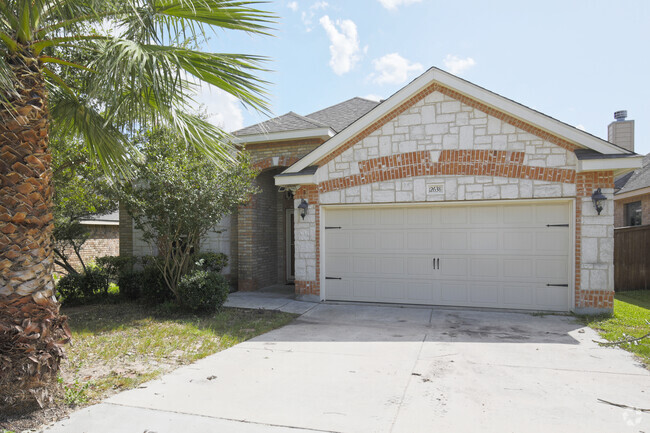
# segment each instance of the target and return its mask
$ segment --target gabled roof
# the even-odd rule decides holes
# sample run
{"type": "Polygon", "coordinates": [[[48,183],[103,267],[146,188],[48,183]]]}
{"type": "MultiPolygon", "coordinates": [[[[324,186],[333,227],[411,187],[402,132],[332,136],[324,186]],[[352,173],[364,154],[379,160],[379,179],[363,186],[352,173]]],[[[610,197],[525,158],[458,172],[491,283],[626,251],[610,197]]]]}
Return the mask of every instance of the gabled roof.
{"type": "Polygon", "coordinates": [[[506,114],[516,123],[522,123],[530,125],[543,134],[558,138],[577,148],[590,149],[606,157],[579,161],[579,171],[610,169],[626,171],[639,166],[639,159],[636,154],[516,102],[441,70],[436,68],[431,68],[340,132],[287,169],[283,173],[297,173],[309,166],[315,165],[342,146],[350,143],[380,121],[388,117],[411,99],[436,86],[450,90],[460,98],[467,98],[478,103],[486,109],[506,114]]]}
{"type": "Polygon", "coordinates": [[[239,138],[241,142],[248,142],[273,141],[290,139],[318,137],[326,140],[345,128],[379,104],[379,102],[356,97],[304,116],[291,112],[233,132],[233,135],[239,138]]]}
{"type": "Polygon", "coordinates": [[[616,187],[621,189],[615,194],[623,194],[642,189],[650,187],[650,153],[644,157],[642,163],[642,167],[637,169],[633,172],[616,180],[616,187]]]}

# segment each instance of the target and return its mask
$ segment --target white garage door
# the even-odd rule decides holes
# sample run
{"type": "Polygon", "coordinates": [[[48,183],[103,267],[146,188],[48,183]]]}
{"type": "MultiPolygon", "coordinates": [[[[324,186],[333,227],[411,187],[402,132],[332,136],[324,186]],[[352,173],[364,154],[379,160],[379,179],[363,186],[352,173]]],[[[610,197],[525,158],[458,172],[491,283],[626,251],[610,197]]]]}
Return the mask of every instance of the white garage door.
{"type": "Polygon", "coordinates": [[[322,296],[328,300],[359,301],[569,311],[570,246],[571,242],[569,203],[529,203],[507,205],[442,205],[419,207],[327,208],[324,213],[325,285],[322,296]]]}

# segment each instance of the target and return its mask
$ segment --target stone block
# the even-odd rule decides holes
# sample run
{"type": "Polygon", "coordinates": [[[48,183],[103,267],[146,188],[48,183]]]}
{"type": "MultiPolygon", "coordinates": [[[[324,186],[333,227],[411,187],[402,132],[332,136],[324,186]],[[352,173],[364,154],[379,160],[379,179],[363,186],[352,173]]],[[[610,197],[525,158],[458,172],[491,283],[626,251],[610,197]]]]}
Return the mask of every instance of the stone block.
{"type": "Polygon", "coordinates": [[[599,257],[600,262],[607,263],[613,263],[614,251],[614,241],[613,237],[608,237],[599,239],[598,242],[599,247],[598,251],[599,257]]]}
{"type": "Polygon", "coordinates": [[[413,197],[414,201],[418,202],[426,200],[426,184],[425,179],[414,179],[413,184],[413,197]]]}
{"type": "Polygon", "coordinates": [[[438,102],[441,102],[445,100],[445,95],[437,91],[430,94],[425,97],[424,101],[426,104],[430,104],[438,102]]]}
{"type": "Polygon", "coordinates": [[[539,185],[535,184],[533,188],[533,196],[536,198],[559,197],[563,196],[562,195],[562,190],[561,185],[557,184],[553,185],[539,185]]]}
{"type": "Polygon", "coordinates": [[[363,203],[368,203],[372,202],[372,189],[370,185],[363,185],[361,186],[360,187],[361,202],[363,203]]]}
{"type": "Polygon", "coordinates": [[[413,152],[417,150],[417,145],[415,141],[404,141],[400,143],[399,144],[399,152],[402,153],[413,152]]]}
{"type": "Polygon", "coordinates": [[[393,191],[373,191],[372,197],[374,203],[382,203],[394,202],[395,200],[395,192],[393,191]]]}
{"type": "Polygon", "coordinates": [[[420,114],[402,114],[399,118],[399,125],[402,126],[406,126],[417,125],[422,123],[422,118],[420,114]]]}
{"type": "Polygon", "coordinates": [[[438,114],[436,117],[436,122],[439,123],[451,123],[455,121],[455,114],[438,114]]]}
{"type": "Polygon", "coordinates": [[[566,166],[566,156],[564,155],[560,155],[552,154],[547,157],[546,162],[547,166],[550,167],[561,167],[566,166]]]}
{"type": "Polygon", "coordinates": [[[519,189],[518,185],[512,185],[508,184],[500,187],[501,189],[501,198],[503,199],[507,199],[518,198],[519,196],[519,189]]]}
{"type": "Polygon", "coordinates": [[[581,242],[582,250],[582,264],[594,263],[598,262],[598,238],[587,238],[583,237],[581,242]]]}
{"type": "Polygon", "coordinates": [[[368,156],[367,149],[360,148],[356,148],[354,151],[354,157],[355,161],[363,161],[368,159],[368,156]]]}
{"type": "Polygon", "coordinates": [[[423,123],[426,124],[432,124],[434,123],[436,119],[436,115],[435,106],[433,105],[426,105],[422,107],[421,112],[421,118],[423,123]]]}
{"type": "Polygon", "coordinates": [[[370,137],[366,137],[363,141],[363,146],[367,148],[370,147],[377,147],[379,142],[379,138],[376,136],[368,136],[370,137]]]}
{"type": "Polygon", "coordinates": [[[431,124],[427,124],[425,127],[425,131],[427,135],[446,134],[448,133],[449,129],[449,124],[445,123],[435,123],[431,124]]]}
{"type": "Polygon", "coordinates": [[[446,102],[442,102],[441,105],[441,113],[445,114],[448,113],[455,113],[461,111],[461,103],[458,101],[450,101],[446,102]]]}
{"type": "Polygon", "coordinates": [[[487,128],[487,133],[490,134],[500,134],[501,132],[501,124],[502,122],[498,119],[492,116],[488,117],[487,128]]]}
{"type": "Polygon", "coordinates": [[[469,123],[469,113],[465,112],[461,112],[456,114],[455,122],[457,126],[468,125],[469,123]]]}
{"type": "Polygon", "coordinates": [[[399,191],[401,192],[396,192],[396,201],[399,202],[412,202],[413,200],[413,194],[412,192],[404,191],[399,191]]]}
{"type": "Polygon", "coordinates": [[[484,189],[484,198],[487,199],[499,199],[501,198],[500,193],[500,187],[495,185],[486,185],[484,189]]]}
{"type": "Polygon", "coordinates": [[[443,149],[458,149],[458,143],[459,139],[458,135],[443,135],[443,149]]]}
{"type": "Polygon", "coordinates": [[[473,126],[461,126],[459,136],[459,149],[472,149],[474,145],[474,130],[473,126]]]}

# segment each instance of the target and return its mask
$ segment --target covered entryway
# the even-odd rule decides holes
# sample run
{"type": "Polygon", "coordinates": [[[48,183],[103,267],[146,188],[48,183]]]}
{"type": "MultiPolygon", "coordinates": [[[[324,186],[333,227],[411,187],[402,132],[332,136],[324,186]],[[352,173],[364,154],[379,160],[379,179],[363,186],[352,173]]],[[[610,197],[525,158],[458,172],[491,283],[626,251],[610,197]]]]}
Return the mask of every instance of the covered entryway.
{"type": "Polygon", "coordinates": [[[503,203],[444,204],[403,206],[395,205],[384,206],[324,207],[324,275],[322,299],[333,300],[541,310],[568,311],[572,303],[570,287],[572,279],[572,210],[570,201],[538,201],[503,203]]]}

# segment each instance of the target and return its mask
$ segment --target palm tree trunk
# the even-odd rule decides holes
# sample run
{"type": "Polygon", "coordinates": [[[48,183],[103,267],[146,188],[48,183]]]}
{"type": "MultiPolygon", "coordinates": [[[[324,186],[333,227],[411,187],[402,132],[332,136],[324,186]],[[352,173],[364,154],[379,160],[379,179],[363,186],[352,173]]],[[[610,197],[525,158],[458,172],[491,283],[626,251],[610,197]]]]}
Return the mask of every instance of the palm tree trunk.
{"type": "Polygon", "coordinates": [[[15,84],[18,96],[9,97],[9,103],[0,104],[0,413],[22,410],[37,403],[43,407],[50,399],[50,390],[55,383],[60,361],[64,355],[62,347],[70,338],[67,319],[59,314],[59,305],[54,295],[54,284],[52,276],[54,258],[51,240],[53,221],[51,205],[52,195],[48,127],[47,95],[43,74],[33,56],[24,52],[4,59],[14,72],[15,84]]]}

